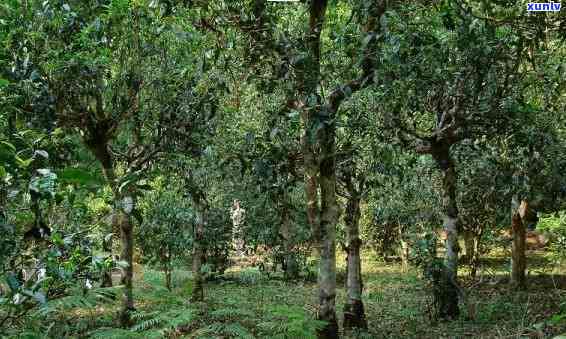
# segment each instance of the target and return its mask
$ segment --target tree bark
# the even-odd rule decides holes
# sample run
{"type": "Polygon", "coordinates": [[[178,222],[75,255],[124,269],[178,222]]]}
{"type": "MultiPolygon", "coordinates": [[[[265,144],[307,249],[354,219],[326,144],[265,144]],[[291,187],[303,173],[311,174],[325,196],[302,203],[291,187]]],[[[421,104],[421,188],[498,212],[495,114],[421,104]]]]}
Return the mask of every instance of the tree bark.
{"type": "Polygon", "coordinates": [[[526,228],[522,218],[527,214],[528,207],[528,203],[525,199],[521,201],[520,206],[518,203],[518,199],[514,196],[512,204],[512,233],[513,237],[512,248],[512,259],[511,284],[515,287],[521,289],[526,288],[526,253],[525,255],[526,247],[526,228]]]}
{"type": "Polygon", "coordinates": [[[336,227],[338,215],[335,187],[336,186],[335,163],[335,148],[334,123],[326,120],[324,130],[324,136],[321,143],[321,153],[322,159],[320,169],[321,205],[321,213],[320,224],[322,244],[319,268],[319,310],[318,319],[326,322],[326,326],[320,330],[318,334],[319,338],[338,338],[338,326],[336,318],[336,309],[335,305],[336,289],[336,227]]]}
{"type": "Polygon", "coordinates": [[[303,156],[304,160],[305,190],[307,201],[307,221],[311,230],[311,242],[313,251],[312,252],[313,257],[318,258],[320,254],[321,241],[320,236],[319,204],[318,185],[318,170],[312,143],[309,139],[308,130],[308,125],[310,121],[309,112],[303,112],[303,123],[305,126],[305,130],[301,139],[303,156]]]}
{"type": "Polygon", "coordinates": [[[171,267],[169,266],[168,265],[165,269],[165,279],[166,287],[170,292],[172,289],[172,276],[171,267]]]}
{"type": "Polygon", "coordinates": [[[405,238],[403,230],[403,228],[399,223],[398,227],[399,231],[400,251],[400,256],[402,264],[403,269],[404,271],[408,271],[409,265],[409,249],[410,251],[409,245],[405,238]]]}
{"type": "MultiPolygon", "coordinates": [[[[126,267],[124,268],[121,282],[124,286],[123,305],[121,313],[121,324],[126,327],[131,325],[131,314],[134,310],[133,287],[133,274],[134,276],[133,257],[134,242],[133,235],[133,226],[130,219],[129,211],[121,211],[118,217],[120,226],[122,247],[121,260],[126,263],[126,267]]],[[[124,201],[129,200],[133,201],[133,197],[126,197],[124,201]]]]}
{"type": "Polygon", "coordinates": [[[166,287],[170,292],[172,289],[172,280],[171,253],[169,245],[166,250],[164,252],[164,267],[165,281],[166,287]]]}
{"type": "MultiPolygon", "coordinates": [[[[135,310],[134,306],[133,287],[133,252],[134,248],[133,225],[130,219],[130,213],[135,209],[135,201],[133,196],[123,196],[119,192],[113,166],[114,166],[112,159],[108,151],[106,142],[94,144],[90,142],[86,143],[102,165],[104,174],[113,192],[114,209],[110,234],[115,232],[113,231],[119,228],[121,236],[121,254],[120,259],[127,265],[122,270],[121,284],[124,285],[122,308],[120,315],[120,322],[123,327],[127,327],[131,325],[131,313],[135,310]]],[[[102,287],[112,287],[112,275],[111,270],[103,272],[103,278],[102,287]]],[[[103,241],[103,249],[112,251],[112,236],[110,239],[103,241]]]]}
{"type": "Polygon", "coordinates": [[[359,236],[359,222],[361,214],[360,207],[360,198],[355,195],[348,199],[346,214],[346,226],[348,243],[347,250],[347,297],[344,308],[344,320],[343,325],[345,330],[354,328],[367,329],[367,321],[365,315],[362,297],[363,282],[361,272],[361,261],[360,250],[362,242],[359,236]]]}
{"type": "Polygon", "coordinates": [[[292,234],[293,234],[292,225],[290,215],[289,206],[286,197],[284,193],[281,214],[281,220],[280,233],[283,239],[284,257],[284,269],[285,278],[290,280],[298,278],[298,267],[294,250],[294,246],[292,234]]]}
{"type": "Polygon", "coordinates": [[[439,302],[439,316],[444,319],[454,319],[459,316],[458,293],[459,286],[457,284],[458,258],[459,247],[458,242],[458,213],[456,195],[457,176],[454,164],[450,154],[450,144],[437,144],[433,151],[433,155],[442,173],[442,198],[444,218],[443,224],[445,251],[444,265],[442,287],[442,291],[439,302]]]}
{"type": "MultiPolygon", "coordinates": [[[[305,172],[305,187],[307,199],[307,216],[312,232],[314,255],[318,257],[319,272],[318,277],[318,307],[317,318],[326,322],[325,326],[318,331],[318,338],[338,338],[338,327],[335,308],[336,281],[335,236],[335,199],[334,190],[335,179],[333,153],[328,152],[328,144],[325,145],[327,152],[316,155],[315,147],[319,132],[316,127],[317,120],[320,116],[321,105],[317,87],[320,80],[320,38],[327,4],[327,0],[312,0],[310,4],[309,32],[306,38],[308,51],[304,64],[298,72],[299,84],[299,92],[303,95],[301,116],[303,121],[302,147],[305,172]],[[326,168],[324,174],[320,172],[321,166],[320,158],[324,158],[326,154],[327,158],[322,161],[333,168],[326,168]],[[320,210],[318,198],[318,186],[321,190],[320,210]]],[[[321,140],[321,145],[326,143],[321,140]]]]}
{"type": "Polygon", "coordinates": [[[338,217],[335,188],[336,181],[335,166],[335,131],[334,122],[330,116],[333,112],[323,108],[317,88],[320,81],[321,34],[325,18],[327,0],[312,0],[310,4],[309,31],[306,38],[308,51],[303,67],[299,71],[299,91],[303,94],[302,117],[304,124],[304,131],[302,137],[306,178],[307,212],[313,233],[315,248],[319,247],[320,255],[318,281],[318,296],[319,302],[317,318],[325,322],[325,326],[318,331],[318,338],[338,338],[338,328],[335,305],[336,287],[336,263],[335,242],[336,232],[335,228],[338,217]],[[320,211],[318,208],[316,179],[320,188],[320,211]],[[318,156],[315,152],[313,140],[318,140],[320,150],[318,156]],[[316,220],[317,215],[321,217],[316,220]]]}
{"type": "MultiPolygon", "coordinates": [[[[322,100],[318,90],[321,80],[321,37],[328,0],[311,0],[309,6],[309,31],[306,37],[307,53],[302,66],[298,68],[298,91],[302,97],[300,106],[302,110],[301,116],[304,122],[303,145],[305,168],[307,175],[306,191],[308,202],[309,221],[313,230],[315,242],[320,241],[320,256],[318,282],[319,288],[319,299],[318,318],[327,324],[318,331],[318,338],[338,338],[335,302],[336,290],[336,227],[338,216],[338,208],[336,198],[336,163],[335,118],[341,102],[352,93],[365,87],[373,82],[373,72],[375,53],[372,53],[374,44],[368,43],[364,49],[361,62],[363,74],[361,78],[351,81],[332,92],[326,101],[322,100]],[[316,183],[313,179],[317,180],[320,188],[320,209],[318,215],[315,208],[318,204],[316,197],[316,183]],[[319,153],[315,152],[315,145],[311,140],[318,140],[319,153]],[[316,215],[320,216],[317,225],[316,215]]],[[[385,1],[377,1],[372,3],[364,30],[372,40],[376,38],[379,19],[385,11],[385,1]]]]}
{"type": "Polygon", "coordinates": [[[204,299],[204,295],[202,269],[202,263],[204,255],[204,248],[203,244],[205,227],[207,222],[207,207],[203,197],[199,196],[193,197],[197,213],[197,218],[194,230],[193,242],[192,261],[193,286],[192,295],[192,301],[201,301],[204,299]]]}

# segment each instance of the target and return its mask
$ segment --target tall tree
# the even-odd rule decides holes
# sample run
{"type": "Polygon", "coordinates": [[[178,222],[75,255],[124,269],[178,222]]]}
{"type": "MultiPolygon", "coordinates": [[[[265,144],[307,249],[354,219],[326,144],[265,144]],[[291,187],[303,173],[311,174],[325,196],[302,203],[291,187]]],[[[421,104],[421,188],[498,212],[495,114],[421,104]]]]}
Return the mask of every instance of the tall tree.
{"type": "MultiPolygon", "coordinates": [[[[189,89],[195,86],[192,79],[184,79],[187,73],[197,68],[197,58],[192,57],[200,50],[202,39],[187,40],[187,34],[178,34],[179,26],[199,37],[192,25],[193,14],[188,10],[187,19],[174,22],[162,17],[160,10],[137,3],[117,1],[107,5],[100,3],[53,4],[49,2],[31,1],[28,5],[32,7],[34,19],[27,32],[36,49],[47,48],[52,52],[48,56],[37,52],[31,58],[22,54],[37,66],[36,76],[45,80],[46,88],[53,99],[58,125],[70,133],[79,132],[85,146],[95,155],[112,190],[114,207],[113,230],[121,232],[122,248],[122,260],[127,263],[123,271],[122,282],[124,286],[123,308],[121,318],[124,325],[130,324],[130,314],[134,307],[133,292],[133,225],[139,221],[135,198],[140,192],[138,183],[144,178],[151,163],[156,159],[169,139],[191,130],[191,123],[180,124],[175,114],[188,115],[186,107],[191,107],[194,98],[183,96],[181,101],[164,94],[161,90],[182,85],[189,89]]],[[[195,77],[199,78],[203,75],[202,67],[195,77]]],[[[211,109],[204,109],[202,114],[211,114],[211,109]]],[[[206,62],[201,58],[201,66],[206,62]]]]}
{"type": "Polygon", "coordinates": [[[347,296],[344,308],[344,321],[343,325],[345,329],[357,328],[366,329],[367,325],[362,297],[363,281],[362,282],[361,251],[362,242],[360,236],[359,227],[361,215],[361,206],[362,198],[366,195],[367,191],[365,173],[361,173],[357,170],[355,160],[351,159],[348,164],[344,166],[339,176],[344,185],[344,191],[341,195],[345,196],[346,200],[346,206],[344,219],[346,228],[347,242],[345,249],[347,253],[347,296]]]}
{"type": "Polygon", "coordinates": [[[384,68],[383,79],[390,80],[384,83],[383,98],[396,98],[382,106],[385,123],[397,131],[397,135],[408,144],[412,144],[417,153],[431,155],[442,176],[442,210],[444,215],[443,230],[445,253],[439,311],[442,318],[456,318],[459,314],[458,300],[461,293],[457,280],[458,264],[458,233],[460,226],[457,202],[457,174],[454,153],[455,146],[464,140],[484,135],[502,134],[505,129],[505,117],[509,116],[517,93],[514,89],[512,79],[520,62],[521,47],[520,43],[506,44],[504,32],[513,35],[510,31],[501,31],[490,21],[478,21],[462,8],[444,2],[438,13],[427,7],[420,7],[422,15],[416,17],[414,26],[405,21],[393,20],[394,24],[388,34],[388,48],[384,58],[390,67],[384,68]],[[401,96],[409,93],[409,100],[396,100],[401,96]],[[444,16],[444,21],[437,20],[439,15],[444,16]]]}
{"type": "Polygon", "coordinates": [[[303,153],[306,178],[307,208],[317,208],[319,219],[320,262],[319,267],[319,303],[318,318],[328,323],[319,333],[320,338],[334,338],[338,336],[335,305],[336,287],[336,256],[335,252],[336,226],[339,213],[336,198],[336,116],[343,101],[354,93],[373,83],[376,64],[375,49],[380,27],[379,22],[386,9],[386,1],[375,1],[368,5],[360,18],[363,22],[364,41],[360,61],[361,75],[357,78],[340,85],[325,98],[319,91],[319,85],[324,77],[321,72],[321,40],[328,4],[326,0],[312,0],[309,7],[309,30],[305,38],[306,44],[306,57],[298,77],[298,96],[294,106],[300,109],[304,127],[303,140],[303,153]],[[313,186],[320,188],[320,206],[318,203],[313,186]],[[318,182],[312,182],[315,177],[318,182]]]}
{"type": "MultiPolygon", "coordinates": [[[[341,104],[354,93],[367,87],[374,82],[375,68],[377,64],[375,59],[377,42],[381,28],[380,21],[386,10],[386,1],[376,1],[365,4],[357,3],[346,9],[361,27],[362,37],[359,41],[362,50],[347,57],[347,61],[356,62],[359,67],[342,69],[342,77],[335,76],[330,69],[327,75],[323,56],[325,41],[323,32],[327,26],[329,36],[333,35],[335,30],[346,29],[348,20],[345,16],[336,22],[326,23],[328,8],[334,13],[339,13],[338,4],[330,4],[325,0],[314,0],[307,3],[308,27],[306,32],[296,32],[296,26],[290,33],[275,31],[277,27],[268,14],[265,0],[254,1],[252,20],[239,20],[239,27],[248,34],[252,41],[259,42],[259,48],[251,49],[250,61],[261,60],[265,50],[271,50],[270,56],[277,55],[282,62],[275,63],[281,68],[275,68],[275,72],[282,85],[286,85],[283,113],[297,112],[302,120],[301,144],[305,181],[306,206],[308,221],[312,230],[314,243],[320,258],[319,265],[318,318],[327,324],[319,333],[320,337],[333,338],[338,336],[335,305],[336,285],[336,265],[335,251],[336,225],[339,214],[336,197],[336,117],[341,104]],[[325,95],[324,86],[327,78],[331,78],[330,86],[335,88],[325,95]],[[296,43],[297,35],[300,43],[296,43]],[[292,80],[290,86],[288,79],[292,80]]],[[[303,18],[301,11],[297,10],[298,17],[303,18]]],[[[267,67],[271,70],[275,67],[267,67]]]]}

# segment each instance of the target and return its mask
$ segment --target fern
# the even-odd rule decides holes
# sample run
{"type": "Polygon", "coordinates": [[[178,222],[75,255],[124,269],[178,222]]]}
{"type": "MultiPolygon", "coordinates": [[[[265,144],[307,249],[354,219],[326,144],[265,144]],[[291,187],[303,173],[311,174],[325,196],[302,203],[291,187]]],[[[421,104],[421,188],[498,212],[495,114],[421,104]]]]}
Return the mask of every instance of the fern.
{"type": "Polygon", "coordinates": [[[96,304],[114,299],[116,295],[117,287],[110,288],[97,288],[90,291],[86,295],[80,294],[74,294],[55,299],[49,300],[37,310],[36,314],[38,315],[45,316],[52,313],[58,313],[77,308],[87,308],[85,309],[93,308],[96,304]]]}
{"type": "Polygon", "coordinates": [[[101,339],[112,339],[116,338],[116,339],[139,338],[139,334],[134,333],[129,330],[125,329],[115,328],[102,328],[90,333],[89,336],[94,339],[100,338],[101,339]]]}
{"type": "Polygon", "coordinates": [[[73,309],[78,308],[82,308],[89,309],[94,307],[96,303],[90,298],[80,295],[71,295],[48,301],[48,302],[43,305],[36,311],[34,315],[45,316],[55,313],[61,313],[73,309]]]}
{"type": "Polygon", "coordinates": [[[170,331],[176,330],[179,326],[185,325],[195,320],[195,312],[191,309],[184,309],[182,310],[171,310],[173,311],[159,313],[159,312],[144,313],[138,312],[134,313],[132,318],[140,322],[130,328],[130,331],[137,332],[144,332],[153,328],[158,328],[160,334],[165,334],[170,331]]]}
{"type": "Polygon", "coordinates": [[[262,323],[258,324],[258,328],[267,336],[275,338],[316,338],[316,332],[324,326],[326,322],[312,319],[306,314],[302,308],[298,307],[293,307],[285,305],[279,305],[270,309],[270,313],[271,319],[262,323]]]}
{"type": "Polygon", "coordinates": [[[166,320],[166,326],[170,329],[175,329],[179,327],[179,326],[186,325],[196,319],[195,311],[191,309],[183,309],[185,310],[176,311],[174,317],[168,318],[166,320]]]}
{"type": "Polygon", "coordinates": [[[209,316],[214,319],[219,320],[227,320],[240,318],[245,317],[251,318],[255,316],[256,315],[252,312],[248,310],[242,309],[222,308],[217,310],[216,310],[209,313],[209,316]]]}
{"type": "Polygon", "coordinates": [[[130,331],[138,332],[145,331],[158,325],[163,322],[163,318],[156,313],[158,312],[147,313],[137,312],[132,315],[132,319],[137,321],[141,321],[132,327],[130,331]]]}
{"type": "Polygon", "coordinates": [[[259,270],[257,269],[246,269],[239,272],[238,281],[239,279],[240,284],[245,285],[256,285],[260,283],[264,282],[268,280],[268,277],[259,270]]]}
{"type": "Polygon", "coordinates": [[[221,335],[226,336],[231,338],[250,339],[254,339],[255,337],[247,328],[238,323],[231,323],[227,324],[221,323],[214,323],[212,324],[198,329],[192,333],[192,337],[197,337],[197,338],[214,335],[216,336],[221,335]]]}
{"type": "Polygon", "coordinates": [[[246,339],[250,339],[255,337],[250,333],[248,329],[238,323],[231,323],[223,326],[221,330],[221,333],[231,337],[246,339]]]}

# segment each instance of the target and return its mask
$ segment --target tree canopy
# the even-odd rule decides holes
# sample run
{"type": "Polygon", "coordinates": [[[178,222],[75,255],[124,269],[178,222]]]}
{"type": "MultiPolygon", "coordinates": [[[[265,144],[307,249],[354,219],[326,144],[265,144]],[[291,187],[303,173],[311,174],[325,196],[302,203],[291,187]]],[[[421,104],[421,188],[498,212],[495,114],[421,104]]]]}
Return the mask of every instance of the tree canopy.
{"type": "Polygon", "coordinates": [[[306,338],[497,337],[549,337],[566,333],[565,276],[566,124],[566,22],[563,10],[532,11],[525,1],[261,0],[88,0],[4,0],[0,5],[0,292],[0,333],[9,337],[131,337],[306,338]]]}

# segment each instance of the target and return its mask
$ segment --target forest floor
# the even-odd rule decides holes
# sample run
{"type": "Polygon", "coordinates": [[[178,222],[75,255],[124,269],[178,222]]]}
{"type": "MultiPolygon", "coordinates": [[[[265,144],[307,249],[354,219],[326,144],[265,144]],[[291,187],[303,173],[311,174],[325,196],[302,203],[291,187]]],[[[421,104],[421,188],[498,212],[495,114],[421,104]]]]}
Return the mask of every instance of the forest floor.
{"type": "MultiPolygon", "coordinates": [[[[181,270],[173,273],[173,291],[165,289],[163,273],[147,268],[139,268],[136,286],[137,311],[134,316],[136,324],[130,330],[118,329],[115,321],[120,302],[109,303],[90,308],[78,307],[58,320],[50,332],[59,336],[75,336],[131,338],[169,337],[202,338],[310,338],[317,323],[311,320],[315,307],[316,284],[309,282],[286,282],[273,276],[269,277],[255,268],[234,267],[224,275],[228,278],[206,284],[205,303],[189,303],[190,287],[190,272],[181,270]]],[[[510,289],[505,279],[507,262],[503,257],[492,256],[483,260],[480,280],[465,279],[466,272],[462,269],[462,282],[468,294],[461,319],[455,321],[431,323],[427,311],[430,300],[425,284],[416,270],[403,271],[399,264],[378,262],[367,256],[364,266],[364,299],[370,334],[345,336],[363,338],[551,338],[566,331],[566,321],[551,316],[566,312],[566,278],[564,267],[557,267],[539,253],[530,253],[529,287],[525,292],[510,289]]],[[[337,310],[341,312],[345,295],[342,281],[340,281],[337,298],[337,310]]],[[[343,276],[343,264],[340,259],[339,278],[343,276]]]]}

